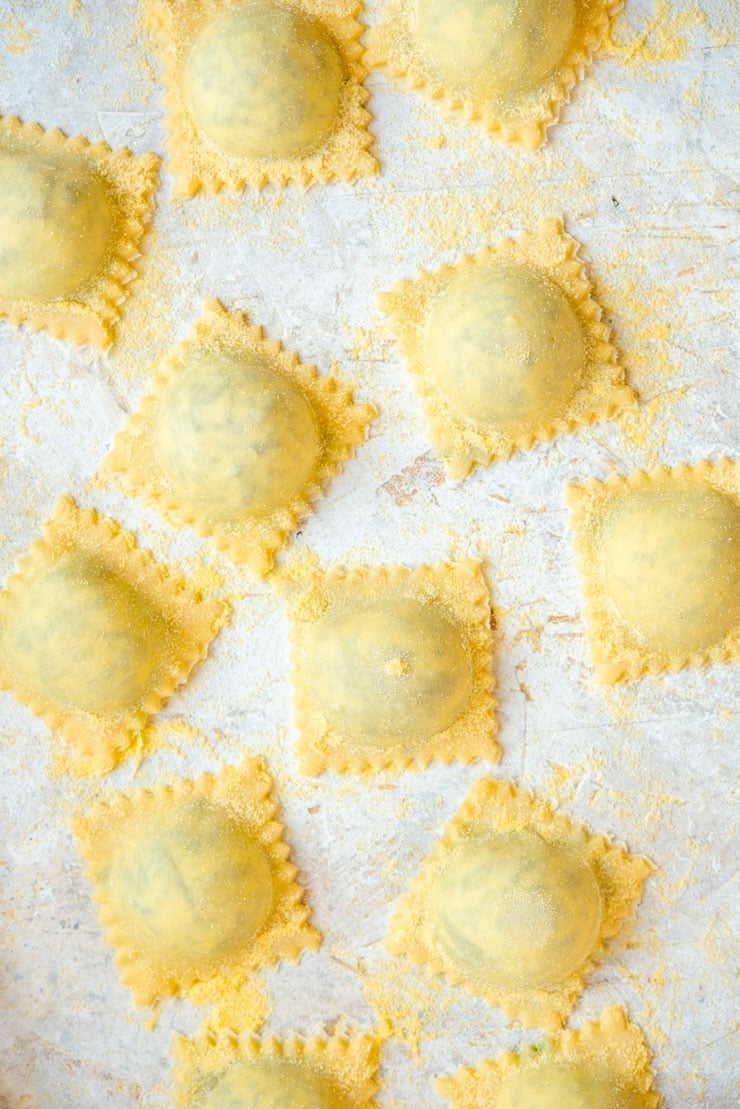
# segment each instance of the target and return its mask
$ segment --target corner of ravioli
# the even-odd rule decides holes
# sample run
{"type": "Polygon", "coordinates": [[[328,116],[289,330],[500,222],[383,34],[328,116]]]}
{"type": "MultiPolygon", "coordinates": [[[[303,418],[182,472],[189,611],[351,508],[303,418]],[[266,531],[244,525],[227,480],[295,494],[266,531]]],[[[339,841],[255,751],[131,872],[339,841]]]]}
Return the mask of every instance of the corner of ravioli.
{"type": "Polygon", "coordinates": [[[271,778],[260,759],[248,757],[239,765],[201,776],[195,781],[182,780],[128,797],[117,795],[74,820],[73,827],[106,933],[122,983],[129,988],[136,1004],[146,1006],[173,996],[186,996],[197,986],[232,981],[284,959],[296,962],[304,950],[317,950],[321,937],[308,922],[309,912],[277,820],[271,778]]]}
{"type": "Polygon", "coordinates": [[[68,138],[59,130],[44,131],[38,124],[23,124],[15,117],[0,117],[0,317],[75,343],[90,343],[102,349],[110,345],[130,283],[136,275],[136,264],[151,216],[153,194],[156,188],[159,160],[154,154],[134,156],[126,147],[113,151],[104,141],[91,144],[82,137],[68,138]]]}
{"type": "Polygon", "coordinates": [[[0,685],[73,745],[84,768],[99,773],[111,769],[132,749],[150,716],[160,709],[204,656],[227,615],[227,605],[213,598],[204,598],[201,592],[154,560],[147,550],[137,547],[133,534],[123,531],[115,521],[78,507],[70,497],[61,497],[43,528],[43,538],[35,541],[0,594],[0,685]]]}
{"type": "Polygon", "coordinates": [[[291,1033],[283,1039],[270,1036],[201,1033],[193,1041],[179,1036],[175,1041],[175,1109],[222,1109],[234,1105],[288,1106],[292,1109],[369,1109],[376,1105],[375,1094],[379,1087],[377,1078],[379,1051],[377,1039],[370,1034],[354,1032],[343,1019],[331,1036],[319,1029],[307,1039],[291,1033]]]}
{"type": "Polygon", "coordinates": [[[475,468],[506,459],[514,452],[609,417],[634,402],[634,394],[624,381],[624,371],[578,253],[578,245],[564,230],[561,220],[545,219],[536,233],[526,233],[431,272],[420,271],[412,281],[400,281],[379,299],[422,400],[430,435],[450,478],[462,479],[475,468]]]}
{"type": "Polygon", "coordinates": [[[300,767],[306,774],[317,774],[326,769],[356,773],[386,769],[421,768],[436,760],[444,763],[499,759],[494,712],[490,597],[480,563],[470,560],[433,566],[339,569],[309,574],[288,600],[292,648],[292,675],[300,767]]]}
{"type": "Polygon", "coordinates": [[[363,52],[359,40],[363,27],[355,18],[359,5],[352,0],[218,0],[206,5],[197,0],[148,0],[147,10],[163,67],[170,159],[178,196],[190,197],[201,189],[210,192],[295,183],[303,187],[377,172],[377,162],[371,153],[363,52]]]}
{"type": "Polygon", "coordinates": [[[645,859],[628,855],[625,850],[554,813],[549,805],[517,789],[512,783],[483,779],[475,783],[461,809],[438,840],[392,920],[386,945],[391,954],[401,954],[502,1009],[506,1016],[526,1027],[538,1026],[553,1031],[559,1029],[583,987],[585,977],[603,955],[607,941],[619,931],[636,906],[651,866],[645,859]]]}
{"type": "Polygon", "coordinates": [[[242,312],[227,312],[216,299],[206,302],[204,313],[188,337],[158,365],[152,391],[118,436],[104,467],[132,495],[142,495],[167,517],[208,537],[235,562],[263,577],[272,570],[276,553],[287,543],[291,533],[307,517],[329,483],[364,438],[366,427],[376,414],[373,406],[353,403],[351,391],[334,376],[319,377],[314,366],[300,364],[296,355],[284,352],[279,342],[264,340],[261,329],[249,326],[242,312]]]}
{"type": "Polygon", "coordinates": [[[454,1076],[437,1079],[438,1093],[450,1101],[453,1109],[527,1109],[536,1105],[538,1109],[557,1109],[592,1106],[601,1109],[658,1109],[662,1101],[654,1088],[648,1048],[639,1028],[631,1023],[622,1007],[612,1006],[603,1011],[598,1020],[584,1025],[578,1030],[569,1029],[538,1044],[525,1046],[519,1053],[505,1052],[494,1060],[485,1060],[474,1066],[463,1066],[454,1076]]]}
{"type": "Polygon", "coordinates": [[[571,509],[571,524],[585,598],[586,629],[597,678],[608,684],[634,680],[639,676],[740,659],[740,464],[725,457],[713,463],[706,461],[623,476],[613,474],[604,482],[593,479],[582,486],[566,485],[565,498],[571,509]]]}
{"type": "Polygon", "coordinates": [[[408,87],[420,90],[427,98],[440,103],[446,112],[461,115],[466,122],[478,121],[495,139],[533,152],[545,141],[547,130],[556,120],[580,78],[590,66],[624,0],[462,0],[385,0],[380,24],[370,30],[366,61],[370,68],[386,67],[391,77],[401,78],[408,87]]]}

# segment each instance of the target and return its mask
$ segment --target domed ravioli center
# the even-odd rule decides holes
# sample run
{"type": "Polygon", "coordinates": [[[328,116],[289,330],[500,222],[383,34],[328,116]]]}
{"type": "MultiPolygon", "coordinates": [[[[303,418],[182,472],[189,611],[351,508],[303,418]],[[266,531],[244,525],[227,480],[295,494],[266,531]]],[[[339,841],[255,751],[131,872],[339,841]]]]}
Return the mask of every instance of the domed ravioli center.
{"type": "Polygon", "coordinates": [[[93,557],[72,553],[61,559],[57,564],[23,589],[9,606],[2,637],[4,653],[23,678],[45,698],[69,710],[103,715],[135,709],[148,690],[161,656],[161,647],[169,635],[166,622],[131,585],[93,557]]]}
{"type": "Polygon", "coordinates": [[[463,633],[434,602],[427,603],[399,594],[345,604],[319,618],[309,629],[305,654],[306,677],[312,694],[331,726],[347,738],[360,744],[403,736],[426,739],[448,728],[462,715],[471,696],[473,685],[471,653],[463,633]]]}
{"type": "Polygon", "coordinates": [[[353,1102],[328,1077],[317,1070],[307,1061],[301,1063],[283,1059],[256,1059],[237,1062],[223,1074],[202,1101],[198,1102],[199,1109],[352,1109],[353,1102]]]}
{"type": "Polygon", "coordinates": [[[321,439],[309,400],[291,380],[270,368],[258,354],[244,354],[208,348],[190,350],[161,396],[156,413],[156,441],[161,461],[172,484],[187,503],[215,522],[244,514],[265,514],[285,505],[304,490],[316,472],[321,452],[321,439]]]}
{"type": "Polygon", "coordinates": [[[0,150],[0,297],[47,301],[80,293],[100,269],[110,246],[113,222],[113,214],[107,186],[94,169],[85,162],[18,150],[0,150]]]}
{"type": "Polygon", "coordinates": [[[133,830],[130,843],[111,864],[108,879],[108,895],[119,919],[124,919],[135,932],[143,949],[183,965],[208,968],[242,948],[257,934],[268,918],[272,901],[273,883],[269,859],[263,847],[221,807],[200,799],[177,802],[144,818],[133,830]]]}
{"type": "Polygon", "coordinates": [[[426,360],[432,377],[453,408],[467,418],[503,429],[527,429],[560,415],[578,386],[586,358],[586,344],[582,326],[565,294],[550,280],[521,266],[476,268],[455,277],[431,308],[425,339],[426,360]]]}
{"type": "Polygon", "coordinates": [[[561,1061],[524,1066],[505,1082],[492,1103],[492,1109],[638,1109],[642,1102],[633,1089],[625,1087],[613,1076],[605,1073],[595,1064],[561,1061]]]}
{"type": "Polygon", "coordinates": [[[545,841],[534,832],[522,831],[463,842],[436,879],[430,905],[441,942],[468,974],[477,975],[496,987],[534,989],[553,987],[577,970],[587,959],[598,939],[602,917],[602,896],[594,874],[585,860],[545,841]]]}
{"type": "Polygon", "coordinates": [[[542,82],[563,61],[573,34],[575,23],[575,0],[417,0],[417,33],[425,55],[438,79],[453,91],[485,99],[504,96],[508,93],[524,91],[542,82]]]}
{"type": "Polygon", "coordinates": [[[684,655],[720,643],[740,620],[740,510],[729,495],[706,488],[646,489],[628,492],[616,499],[603,520],[599,544],[603,588],[617,615],[648,648],[684,655]]]}
{"type": "Polygon", "coordinates": [[[228,155],[274,160],[308,153],[317,148],[336,126],[339,118],[345,77],[340,50],[330,33],[317,21],[292,8],[266,0],[237,6],[209,23],[194,44],[185,69],[184,87],[186,103],[196,123],[210,140],[228,155]]]}

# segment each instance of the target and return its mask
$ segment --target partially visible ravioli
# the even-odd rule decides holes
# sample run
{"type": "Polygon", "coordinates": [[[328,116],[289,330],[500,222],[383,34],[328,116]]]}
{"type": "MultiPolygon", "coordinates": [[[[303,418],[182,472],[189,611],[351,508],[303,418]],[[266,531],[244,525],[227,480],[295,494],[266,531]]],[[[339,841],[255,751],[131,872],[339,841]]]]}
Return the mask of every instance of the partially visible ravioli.
{"type": "Polygon", "coordinates": [[[104,463],[104,470],[117,476],[128,494],[144,497],[177,523],[191,525],[199,534],[212,537],[219,548],[260,577],[272,571],[275,556],[314,507],[325,488],[362,440],[376,410],[371,405],[354,403],[351,390],[333,374],[319,376],[314,366],[302,364],[276,342],[264,339],[260,328],[249,326],[242,312],[229,312],[215,299],[208,301],[189,337],[177,346],[158,365],[151,392],[116,437],[113,450],[104,463]]]}
{"type": "Polygon", "coordinates": [[[158,159],[152,154],[134,156],[125,148],[113,151],[102,141],[91,145],[81,137],[70,139],[57,130],[45,131],[37,124],[22,124],[16,117],[0,117],[0,316],[76,343],[90,342],[103,349],[111,343],[115,325],[137,269],[132,263],[139,256],[151,211],[151,198],[156,186],[158,159]]]}
{"type": "Polygon", "coordinates": [[[141,593],[94,556],[73,551],[63,556],[8,603],[0,632],[0,648],[9,666],[46,699],[70,711],[103,715],[137,709],[151,686],[151,680],[162,660],[162,646],[172,634],[163,616],[141,593]]]}
{"type": "Polygon", "coordinates": [[[322,454],[322,441],[311,405],[294,381],[279,374],[259,352],[245,352],[193,347],[181,362],[176,375],[164,386],[154,418],[157,447],[167,474],[185,500],[215,524],[246,513],[262,516],[288,504],[312,482],[322,454]]]}
{"type": "Polygon", "coordinates": [[[196,967],[201,977],[213,972],[222,957],[229,956],[254,938],[268,920],[273,898],[273,882],[269,857],[264,847],[221,807],[202,800],[188,799],[154,812],[133,824],[120,854],[111,860],[105,881],[109,905],[116,918],[127,923],[139,948],[157,955],[177,969],[196,967]]]}
{"type": "Polygon", "coordinates": [[[609,478],[565,487],[566,500],[571,506],[571,523],[586,599],[586,629],[598,679],[610,683],[638,678],[642,675],[740,657],[740,469],[735,461],[721,459],[714,463],[704,462],[609,478]]]}
{"type": "Polygon", "coordinates": [[[485,1059],[473,1066],[463,1066],[452,1076],[436,1079],[438,1093],[450,1100],[453,1109],[657,1109],[661,1102],[654,1088],[648,1049],[639,1029],[629,1021],[622,1007],[612,1006],[604,1010],[597,1021],[547,1037],[540,1043],[524,1045],[518,1053],[505,1052],[494,1059],[485,1059]]]}
{"type": "Polygon", "coordinates": [[[400,566],[311,574],[289,600],[293,654],[293,681],[301,768],[312,775],[327,768],[356,772],[392,767],[424,766],[436,758],[445,762],[498,757],[492,699],[490,604],[486,585],[477,562],[465,561],[410,570],[400,566]]]}
{"type": "Polygon", "coordinates": [[[338,124],[345,76],[340,49],[325,27],[299,10],[271,0],[260,0],[226,10],[205,27],[191,49],[184,71],[185,100],[202,132],[228,155],[270,159],[294,157],[315,149],[338,124]]]}
{"type": "Polygon", "coordinates": [[[281,1059],[271,1060],[259,1057],[251,1060],[236,1062],[220,1077],[198,1105],[198,1109],[353,1109],[353,1101],[326,1075],[304,1062],[281,1059]]]}
{"type": "Polygon", "coordinates": [[[491,1109],[641,1109],[646,1103],[634,1089],[621,1087],[615,1084],[615,1077],[586,1063],[559,1061],[533,1068],[520,1070],[504,1083],[491,1105],[491,1109]]]}
{"type": "Polygon", "coordinates": [[[603,918],[602,896],[596,876],[584,856],[555,845],[528,830],[463,842],[435,879],[429,901],[441,938],[454,960],[465,968],[465,973],[505,989],[538,989],[555,987],[581,968],[597,946],[603,918]]]}
{"type": "Polygon", "coordinates": [[[546,219],[535,233],[525,233],[430,272],[419,271],[413,280],[403,280],[378,298],[423,402],[431,439],[451,478],[465,478],[474,468],[507,459],[514,452],[609,417],[634,402],[634,393],[625,383],[623,370],[584,267],[578,258],[578,244],[565,233],[562,221],[546,219]]]}
{"type": "Polygon", "coordinates": [[[462,806],[433,847],[391,921],[385,947],[393,954],[402,954],[488,1001],[525,1027],[560,1028],[584,985],[584,978],[604,952],[606,941],[619,930],[639,899],[643,882],[652,867],[645,859],[629,856],[625,850],[554,813],[549,805],[507,783],[484,777],[474,784],[462,806]]]}
{"type": "Polygon", "coordinates": [[[143,789],[130,797],[114,794],[108,802],[98,802],[87,814],[74,818],[73,827],[109,943],[116,949],[115,959],[123,984],[129,988],[137,1005],[150,1005],[170,996],[187,996],[194,987],[201,986],[201,999],[217,1000],[224,990],[231,990],[255,970],[288,959],[296,962],[304,950],[318,948],[320,936],[308,923],[309,914],[275,814],[271,780],[261,760],[247,756],[239,766],[224,767],[216,774],[203,774],[196,781],[177,780],[152,792],[143,789]]]}
{"type": "Polygon", "coordinates": [[[140,740],[148,718],[165,704],[207,652],[227,613],[226,604],[207,596],[160,564],[114,521],[78,507],[69,497],[58,499],[51,517],[43,526],[43,538],[36,541],[0,594],[0,685],[74,745],[78,771],[108,771],[140,740]]]}
{"type": "Polygon", "coordinates": [[[466,122],[477,121],[496,139],[534,151],[545,141],[545,134],[603,42],[611,22],[621,5],[620,0],[384,0],[381,22],[370,30],[367,60],[370,67],[386,67],[391,77],[402,79],[406,85],[440,104],[447,112],[461,112],[466,122]]]}
{"type": "Polygon", "coordinates": [[[441,392],[460,413],[471,420],[493,425],[501,431],[524,435],[533,427],[562,416],[581,380],[587,357],[587,343],[584,328],[563,290],[545,275],[521,266],[504,265],[464,272],[454,278],[431,308],[426,331],[426,351],[430,372],[441,392]]]}
{"type": "Polygon", "coordinates": [[[4,150],[0,146],[0,296],[10,299],[51,300],[79,295],[99,271],[112,245],[114,215],[107,185],[91,164],[67,158],[61,153],[54,155],[22,150],[4,150]]]}

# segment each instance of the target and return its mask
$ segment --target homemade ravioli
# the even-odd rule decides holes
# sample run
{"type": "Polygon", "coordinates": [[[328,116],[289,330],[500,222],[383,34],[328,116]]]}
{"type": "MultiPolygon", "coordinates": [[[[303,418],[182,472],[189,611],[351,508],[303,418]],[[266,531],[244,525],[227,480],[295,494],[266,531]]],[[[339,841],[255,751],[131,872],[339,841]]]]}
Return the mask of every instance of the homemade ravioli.
{"type": "Polygon", "coordinates": [[[397,0],[385,0],[381,23],[370,31],[367,61],[371,67],[385,66],[390,73],[444,106],[446,111],[461,111],[467,120],[477,120],[497,139],[533,150],[540,146],[576,83],[602,43],[618,6],[608,0],[397,0]]]}
{"type": "Polygon", "coordinates": [[[293,646],[293,684],[300,737],[298,751],[302,769],[311,774],[329,768],[354,771],[427,764],[434,759],[470,761],[479,757],[498,758],[491,690],[490,604],[479,566],[473,561],[407,570],[401,567],[313,575],[289,601],[293,646]]]}
{"type": "Polygon", "coordinates": [[[599,677],[608,682],[634,678],[646,673],[737,657],[740,620],[740,509],[737,465],[726,459],[717,463],[635,474],[628,478],[611,477],[607,482],[567,487],[567,498],[573,506],[572,522],[588,599],[587,622],[593,658],[599,677]]]}
{"type": "Polygon", "coordinates": [[[116,949],[121,978],[139,1004],[150,1005],[160,998],[187,993],[195,984],[250,971],[285,958],[296,960],[304,948],[318,946],[318,934],[307,924],[308,912],[302,902],[302,892],[294,880],[295,870],[287,861],[280,826],[274,822],[275,804],[270,798],[271,781],[260,761],[249,757],[239,767],[200,777],[196,782],[177,781],[173,786],[99,804],[73,824],[97,899],[102,906],[100,921],[108,927],[107,938],[116,949]]]}
{"type": "Polygon", "coordinates": [[[583,979],[603,952],[606,939],[615,934],[635,907],[651,865],[554,814],[549,806],[505,782],[482,779],[473,786],[465,803],[433,849],[391,923],[387,947],[392,954],[404,954],[500,1008],[523,1025],[558,1029],[583,987],[583,979]]]}
{"type": "Polygon", "coordinates": [[[370,406],[353,403],[351,393],[332,376],[319,378],[314,367],[301,365],[277,343],[265,341],[259,328],[249,327],[242,313],[229,313],[213,299],[190,335],[158,366],[153,390],[117,438],[103,469],[118,476],[127,492],[145,497],[178,523],[191,524],[201,535],[212,536],[217,546],[259,576],[271,571],[276,553],[287,541],[289,535],[309,513],[325,487],[362,439],[375,410],[370,406]]]}
{"type": "Polygon", "coordinates": [[[226,185],[233,188],[295,181],[302,185],[376,171],[376,161],[368,152],[365,72],[357,42],[362,27],[354,20],[355,6],[346,0],[245,0],[241,3],[218,2],[206,13],[197,1],[151,0],[150,6],[165,68],[173,165],[181,194],[191,195],[202,187],[214,192],[226,185]]]}
{"type": "Polygon", "coordinates": [[[615,1006],[605,1010],[597,1021],[546,1039],[542,1044],[525,1046],[519,1054],[506,1052],[494,1060],[486,1060],[473,1067],[462,1067],[454,1076],[436,1080],[438,1092],[451,1102],[453,1109],[656,1109],[661,1100],[654,1089],[648,1050],[639,1029],[630,1023],[623,1009],[615,1006]]]}
{"type": "Polygon", "coordinates": [[[87,768],[100,772],[111,768],[139,738],[148,718],[165,703],[203,656],[226,615],[223,603],[205,599],[184,581],[155,563],[148,552],[137,549],[132,535],[122,532],[115,522],[80,509],[68,498],[59,499],[43,533],[0,595],[0,688],[10,689],[16,698],[72,742],[87,768]]]}
{"type": "Polygon", "coordinates": [[[577,254],[577,243],[566,235],[559,220],[545,220],[536,234],[526,234],[431,273],[421,273],[412,281],[402,281],[379,298],[422,399],[432,439],[451,478],[465,478],[474,467],[505,459],[514,451],[609,416],[635,400],[624,380],[624,374],[577,254]]]}
{"type": "Polygon", "coordinates": [[[222,1035],[204,1030],[192,1040],[178,1036],[174,1042],[175,1068],[175,1104],[178,1109],[332,1109],[367,1109],[376,1104],[373,1095],[377,1088],[378,1042],[372,1035],[352,1032],[343,1019],[332,1036],[320,1032],[305,1040],[292,1034],[282,1041],[269,1037],[222,1035]]]}
{"type": "Polygon", "coordinates": [[[0,315],[73,341],[108,346],[128,281],[136,274],[131,262],[138,255],[150,212],[150,198],[155,186],[158,160],[153,154],[133,158],[128,150],[111,151],[103,142],[90,147],[84,139],[67,139],[58,131],[45,132],[36,125],[23,125],[13,117],[0,120],[0,315]]]}

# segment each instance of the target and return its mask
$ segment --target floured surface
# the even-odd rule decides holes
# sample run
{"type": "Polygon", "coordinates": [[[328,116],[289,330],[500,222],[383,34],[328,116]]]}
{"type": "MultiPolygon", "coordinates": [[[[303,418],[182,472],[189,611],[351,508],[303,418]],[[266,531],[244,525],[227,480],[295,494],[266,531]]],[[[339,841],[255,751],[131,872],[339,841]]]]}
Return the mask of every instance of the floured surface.
{"type": "MultiPolygon", "coordinates": [[[[442,1106],[430,1078],[539,1037],[507,1028],[499,1012],[383,954],[382,943],[392,906],[486,764],[361,779],[296,775],[284,603],[265,585],[256,586],[208,545],[94,479],[115,431],[148,390],[150,365],[188,332],[208,295],[244,310],[304,360],[357,381],[357,400],[377,403],[381,416],[292,546],[293,560],[415,564],[453,557],[485,557],[498,621],[495,662],[502,760],[491,772],[567,805],[567,814],[655,861],[634,926],[606,958],[574,1010],[573,1023],[595,1018],[606,1004],[624,1002],[655,1053],[656,1080],[669,1108],[696,1103],[723,1109],[734,1099],[730,1049],[732,820],[728,802],[737,671],[722,667],[644,680],[603,693],[595,687],[585,648],[580,592],[562,498],[563,482],[731,453],[737,438],[731,343],[731,56],[728,6],[718,0],[687,4],[632,0],[614,29],[617,46],[601,57],[539,155],[503,151],[475,128],[446,123],[435,107],[373,75],[368,81],[382,176],[346,186],[171,203],[166,173],[145,261],[108,360],[31,332],[0,325],[0,575],[4,579],[63,491],[117,518],[160,558],[231,600],[235,615],[214,644],[210,661],[172,701],[150,735],[151,758],[116,771],[109,788],[131,789],[239,761],[246,747],[267,758],[300,879],[325,939],[321,952],[262,975],[270,1030],[280,1035],[346,1014],[356,1023],[395,1032],[383,1049],[381,1107],[442,1106]],[[418,402],[375,303],[375,294],[396,282],[562,213],[583,251],[642,407],[607,424],[585,429],[476,474],[460,487],[446,484],[430,450],[418,402]]],[[[67,825],[68,814],[101,795],[102,783],[63,775],[65,748],[4,693],[0,705],[0,821],[3,839],[0,1051],[14,1062],[0,1088],[9,1106],[97,1109],[168,1105],[171,1031],[193,1034],[206,1014],[180,1002],[168,1004],[151,1034],[116,979],[67,825]]],[[[132,1],[113,6],[100,0],[31,0],[0,13],[0,110],[134,149],[163,153],[160,91],[132,1]]]]}

